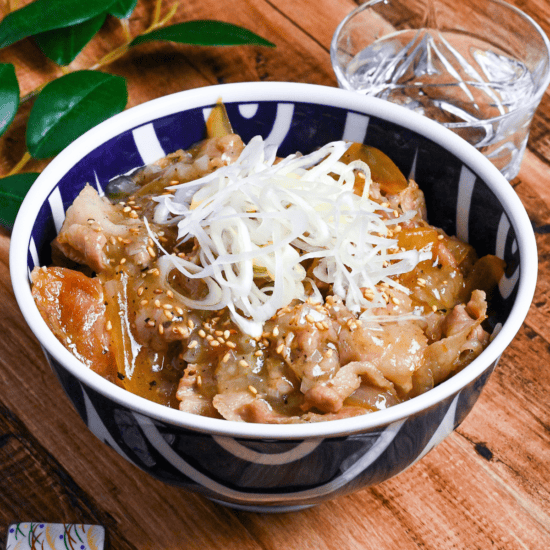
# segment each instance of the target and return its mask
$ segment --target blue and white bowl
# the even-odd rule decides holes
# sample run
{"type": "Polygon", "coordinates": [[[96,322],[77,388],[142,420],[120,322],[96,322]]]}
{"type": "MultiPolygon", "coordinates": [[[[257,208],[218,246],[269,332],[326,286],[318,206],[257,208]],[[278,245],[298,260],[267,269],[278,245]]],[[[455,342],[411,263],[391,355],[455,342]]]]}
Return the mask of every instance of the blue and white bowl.
{"type": "Polygon", "coordinates": [[[135,466],[163,481],[201,493],[210,498],[241,509],[270,511],[298,509],[384,481],[411,466],[454,430],[469,413],[500,356],[520,328],[533,297],[537,270],[537,256],[533,230],[522,204],[506,180],[479,152],[445,128],[401,107],[340,89],[301,84],[279,83],[247,83],[216,86],[182,92],[134,107],[104,122],[74,142],[47,166],[25,199],[13,229],[10,258],[12,282],[19,306],[78,413],[91,431],[135,466]],[[66,210],[87,182],[102,190],[110,179],[203,139],[209,110],[220,98],[224,101],[234,130],[246,141],[259,133],[270,143],[278,144],[282,156],[298,151],[307,153],[330,141],[344,139],[373,144],[391,157],[406,176],[413,177],[425,192],[430,222],[471,243],[480,254],[496,254],[506,261],[507,269],[492,302],[493,323],[499,332],[487,349],[468,367],[429,392],[386,410],[347,419],[300,425],[272,425],[250,424],[201,417],[160,406],[118,388],[82,365],[51,333],[34,304],[28,278],[33,267],[50,263],[50,243],[62,225],[66,210]]]}

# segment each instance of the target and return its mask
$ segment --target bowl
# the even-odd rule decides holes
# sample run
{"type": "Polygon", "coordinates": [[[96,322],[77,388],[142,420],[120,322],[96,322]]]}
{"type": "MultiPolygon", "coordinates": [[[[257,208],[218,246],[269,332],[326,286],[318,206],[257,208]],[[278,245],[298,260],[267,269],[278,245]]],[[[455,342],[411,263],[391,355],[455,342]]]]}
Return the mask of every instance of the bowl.
{"type": "Polygon", "coordinates": [[[70,400],[89,429],[128,461],[159,480],[196,492],[235,508],[260,511],[288,511],[310,506],[387,480],[411,466],[445,438],[463,421],[479,396],[499,358],[518,331],[528,311],[536,284],[537,256],[534,235],[527,215],[516,193],[493,165],[469,144],[442,126],[402,107],[340,89],[305,84],[271,83],[228,84],[181,92],[134,107],[106,121],[80,137],[50,163],[32,187],[21,208],[12,233],[10,260],[12,283],[19,306],[70,400]],[[506,270],[492,301],[495,338],[479,357],[459,373],[422,395],[382,411],[351,418],[309,424],[271,425],[234,422],[193,415],[156,404],[118,388],[85,367],[56,339],[41,317],[31,295],[29,274],[35,266],[50,263],[50,243],[63,223],[65,211],[87,182],[102,189],[109,180],[181,148],[186,148],[205,137],[205,118],[220,97],[224,102],[234,129],[246,142],[259,133],[284,155],[299,151],[307,153],[332,140],[347,139],[377,146],[392,158],[404,174],[414,178],[426,194],[430,223],[471,243],[480,254],[494,253],[506,261],[506,270]]]}

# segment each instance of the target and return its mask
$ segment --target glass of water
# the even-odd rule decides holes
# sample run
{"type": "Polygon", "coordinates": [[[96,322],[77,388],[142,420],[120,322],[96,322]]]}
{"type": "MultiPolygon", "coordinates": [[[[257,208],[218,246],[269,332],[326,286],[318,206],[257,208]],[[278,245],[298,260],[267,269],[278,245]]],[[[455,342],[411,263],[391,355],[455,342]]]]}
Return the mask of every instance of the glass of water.
{"type": "Polygon", "coordinates": [[[338,26],[331,43],[331,60],[340,87],[400,104],[439,122],[454,131],[481,151],[510,180],[517,175],[526,145],[532,117],[550,81],[550,42],[537,23],[514,6],[498,0],[370,0],[352,11],[338,26]]]}

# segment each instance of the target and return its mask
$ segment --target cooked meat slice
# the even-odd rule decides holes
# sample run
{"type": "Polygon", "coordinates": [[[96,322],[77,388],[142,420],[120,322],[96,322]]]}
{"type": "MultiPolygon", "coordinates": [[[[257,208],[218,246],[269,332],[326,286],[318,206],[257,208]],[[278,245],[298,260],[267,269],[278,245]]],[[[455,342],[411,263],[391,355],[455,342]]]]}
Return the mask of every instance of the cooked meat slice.
{"type": "Polygon", "coordinates": [[[387,380],[375,366],[367,361],[361,362],[351,362],[341,368],[334,377],[325,385],[320,384],[312,388],[305,394],[306,402],[309,407],[314,407],[324,412],[337,413],[343,406],[344,400],[355,392],[361,386],[362,378],[384,390],[393,390],[393,384],[387,380]]]}
{"type": "Polygon", "coordinates": [[[274,329],[278,333],[274,346],[280,353],[294,374],[301,382],[301,391],[304,393],[320,382],[329,380],[337,371],[339,367],[339,361],[335,343],[337,339],[337,332],[327,310],[321,307],[316,307],[307,303],[297,305],[284,314],[277,317],[276,326],[267,325],[266,330],[272,334],[274,329]]]}
{"type": "Polygon", "coordinates": [[[245,421],[241,413],[241,408],[246,405],[250,404],[256,399],[252,393],[245,391],[241,391],[239,392],[229,392],[218,394],[212,400],[213,405],[222,416],[224,418],[228,420],[239,421],[245,421]]]}
{"type": "Polygon", "coordinates": [[[292,424],[308,422],[320,422],[347,418],[366,414],[367,410],[361,407],[355,406],[347,406],[342,408],[336,413],[328,413],[322,414],[310,412],[300,416],[288,416],[275,412],[265,400],[260,399],[256,399],[241,407],[239,416],[243,421],[255,423],[276,424],[292,424]]]}
{"type": "Polygon", "coordinates": [[[107,327],[106,311],[102,286],[97,278],[90,278],[77,271],[56,267],[49,268],[35,268],[32,273],[33,286],[32,293],[40,313],[57,338],[81,361],[91,369],[112,382],[116,381],[116,364],[107,327]]]}
{"type": "Polygon", "coordinates": [[[354,361],[372,363],[382,374],[385,378],[397,386],[401,392],[408,393],[412,387],[412,377],[415,371],[424,363],[424,352],[427,346],[427,338],[417,322],[413,320],[394,323],[386,323],[382,326],[374,324],[359,326],[353,330],[346,325],[342,329],[339,336],[338,346],[342,365],[354,361]]]}
{"type": "Polygon", "coordinates": [[[443,322],[442,328],[444,337],[428,346],[425,353],[425,362],[414,375],[414,388],[413,393],[417,395],[429,389],[443,381],[451,374],[463,368],[479,355],[487,345],[489,341],[489,335],[480,325],[486,318],[486,308],[485,295],[483,291],[476,290],[472,294],[472,298],[465,307],[462,303],[455,307],[447,316],[443,322]]]}
{"type": "Polygon", "coordinates": [[[89,266],[94,272],[99,273],[112,270],[115,266],[108,263],[110,259],[119,259],[123,256],[141,268],[148,266],[152,259],[147,250],[148,246],[148,233],[142,220],[131,217],[125,212],[123,207],[111,204],[107,198],[101,197],[93,187],[87,185],[78,196],[66,212],[66,218],[59,234],[51,245],[72,261],[89,266]]]}

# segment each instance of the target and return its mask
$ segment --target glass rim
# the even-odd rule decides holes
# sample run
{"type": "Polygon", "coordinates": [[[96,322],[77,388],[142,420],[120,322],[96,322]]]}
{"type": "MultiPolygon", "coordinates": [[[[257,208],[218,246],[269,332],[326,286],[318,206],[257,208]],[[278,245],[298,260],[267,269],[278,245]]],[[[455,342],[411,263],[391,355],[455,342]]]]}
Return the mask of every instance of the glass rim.
{"type": "MultiPolygon", "coordinates": [[[[535,86],[535,90],[528,100],[528,104],[521,108],[493,117],[487,119],[483,119],[483,123],[496,122],[515,114],[520,111],[528,109],[538,104],[550,84],[550,40],[539,24],[529,15],[517,7],[503,0],[484,0],[489,4],[497,5],[514,12],[534,29],[542,41],[545,47],[546,61],[544,64],[544,70],[541,75],[540,83],[535,86]]],[[[341,67],[336,59],[338,50],[338,46],[342,31],[348,22],[358,14],[367,9],[381,3],[386,4],[388,0],[369,0],[355,8],[346,15],[339,24],[333,34],[330,47],[331,64],[337,79],[339,86],[357,93],[362,93],[362,91],[346,86],[341,85],[346,81],[341,67]]],[[[440,123],[448,128],[464,128],[471,127],[473,123],[467,122],[440,123]]],[[[433,0],[426,0],[427,4],[433,0]]]]}

